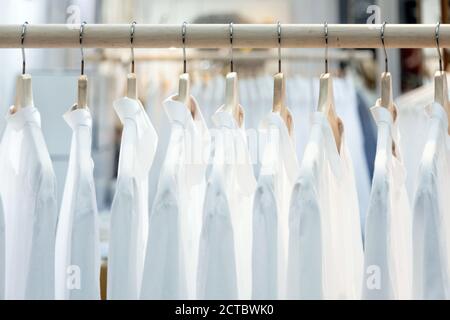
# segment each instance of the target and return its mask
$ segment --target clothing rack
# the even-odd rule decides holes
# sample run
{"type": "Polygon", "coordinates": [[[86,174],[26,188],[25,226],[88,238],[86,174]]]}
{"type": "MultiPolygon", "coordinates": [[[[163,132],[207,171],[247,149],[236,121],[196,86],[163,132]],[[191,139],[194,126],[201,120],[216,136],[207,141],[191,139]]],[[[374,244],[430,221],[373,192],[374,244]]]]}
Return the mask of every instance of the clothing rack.
{"type": "MultiPolygon", "coordinates": [[[[80,48],[80,25],[72,24],[29,24],[26,28],[26,35],[24,40],[23,47],[30,48],[80,48]]],[[[328,48],[382,48],[380,35],[381,24],[328,24],[328,48]]],[[[384,32],[385,44],[386,48],[415,48],[436,47],[436,24],[387,24],[384,32]]],[[[166,24],[137,24],[135,27],[133,47],[138,48],[158,48],[183,47],[182,38],[182,25],[166,24]]],[[[84,28],[83,41],[83,48],[130,48],[130,24],[86,24],[84,28]]],[[[233,48],[275,48],[279,46],[277,24],[233,24],[233,48]]],[[[186,24],[185,47],[190,48],[230,48],[230,24],[186,24]]],[[[281,47],[300,48],[325,47],[325,24],[281,24],[281,47]]],[[[22,25],[4,25],[0,26],[0,48],[21,48],[22,25]]],[[[441,47],[450,47],[450,24],[441,24],[439,32],[439,43],[441,47]]]]}

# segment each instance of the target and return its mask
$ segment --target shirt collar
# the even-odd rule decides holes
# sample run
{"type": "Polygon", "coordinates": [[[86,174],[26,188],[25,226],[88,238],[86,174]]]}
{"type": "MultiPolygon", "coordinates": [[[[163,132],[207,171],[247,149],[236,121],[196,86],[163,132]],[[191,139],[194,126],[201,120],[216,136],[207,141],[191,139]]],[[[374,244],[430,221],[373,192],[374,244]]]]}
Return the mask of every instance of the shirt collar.
{"type": "Polygon", "coordinates": [[[16,130],[22,129],[26,123],[34,123],[40,127],[41,125],[40,112],[33,106],[29,106],[27,107],[21,108],[12,114],[13,107],[11,107],[6,116],[6,119],[11,126],[16,130]]]}
{"type": "Polygon", "coordinates": [[[72,109],[66,112],[63,116],[64,119],[70,127],[74,130],[76,127],[81,126],[87,126],[91,128],[92,128],[92,119],[90,111],[88,107],[84,108],[80,108],[72,109]]]}
{"type": "Polygon", "coordinates": [[[143,111],[143,107],[140,101],[136,99],[132,99],[127,97],[123,97],[113,102],[114,109],[115,109],[117,114],[121,121],[123,123],[126,118],[129,118],[134,119],[139,112],[143,111]]]}
{"type": "MultiPolygon", "coordinates": [[[[231,129],[238,129],[240,128],[236,120],[230,112],[224,110],[224,105],[222,105],[212,116],[213,123],[218,127],[222,126],[231,129]]],[[[242,111],[243,110],[241,106],[239,104],[239,109],[240,107],[242,111]]],[[[242,122],[243,124],[244,122],[244,118],[242,122]]],[[[245,114],[244,112],[244,116],[245,118],[245,114]]]]}

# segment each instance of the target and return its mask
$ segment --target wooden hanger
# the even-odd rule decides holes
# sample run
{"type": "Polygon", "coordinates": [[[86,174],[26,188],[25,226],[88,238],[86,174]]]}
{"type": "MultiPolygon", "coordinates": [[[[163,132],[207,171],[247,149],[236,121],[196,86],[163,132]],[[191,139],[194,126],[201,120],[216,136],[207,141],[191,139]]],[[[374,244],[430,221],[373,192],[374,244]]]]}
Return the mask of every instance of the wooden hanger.
{"type": "MultiPolygon", "coordinates": [[[[450,124],[450,107],[448,97],[448,87],[446,73],[445,71],[436,71],[435,75],[434,76],[434,101],[440,104],[444,109],[446,111],[449,122],[450,124]]],[[[449,126],[448,132],[450,135],[450,128],[449,126]]]]}
{"type": "Polygon", "coordinates": [[[239,127],[242,125],[243,119],[243,111],[242,111],[238,101],[238,78],[236,72],[231,72],[226,75],[225,92],[225,102],[223,110],[229,112],[233,116],[237,123],[239,127]]]}
{"type": "Polygon", "coordinates": [[[137,99],[137,88],[136,79],[135,68],[134,47],[133,45],[134,41],[134,35],[135,31],[136,21],[133,21],[130,26],[130,36],[131,58],[131,72],[128,74],[127,79],[127,97],[131,99],[137,99]]]}
{"type": "Polygon", "coordinates": [[[129,73],[127,77],[127,97],[131,99],[137,99],[137,87],[136,74],[134,73],[129,73]]]}
{"type": "Polygon", "coordinates": [[[178,94],[174,99],[186,105],[190,111],[193,118],[195,115],[195,108],[191,102],[190,89],[190,77],[188,73],[184,73],[179,76],[178,94]]]}
{"type": "MultiPolygon", "coordinates": [[[[397,111],[393,101],[392,86],[392,81],[390,72],[386,71],[381,74],[381,97],[378,104],[390,111],[392,117],[392,121],[395,122],[397,118],[397,111]]],[[[392,153],[395,157],[397,153],[396,150],[396,146],[394,141],[392,141],[392,153]]]]}
{"type": "MultiPolygon", "coordinates": [[[[442,66],[442,58],[440,49],[439,44],[439,38],[440,22],[438,22],[435,29],[435,38],[439,59],[439,70],[435,72],[434,79],[434,101],[442,106],[446,112],[450,124],[450,108],[448,98],[448,87],[446,73],[442,66]]],[[[449,126],[448,131],[450,135],[450,128],[449,126]]]]}
{"type": "Polygon", "coordinates": [[[388,109],[391,113],[393,121],[395,121],[397,116],[397,111],[394,105],[393,98],[392,81],[390,72],[388,70],[388,58],[385,45],[385,39],[384,34],[385,32],[386,22],[385,20],[381,26],[380,34],[382,45],[384,51],[385,65],[385,71],[381,75],[381,94],[380,105],[388,109]]]}
{"type": "Polygon", "coordinates": [[[380,104],[381,106],[386,108],[390,111],[392,115],[393,121],[395,121],[397,116],[397,111],[394,105],[393,98],[392,81],[390,72],[383,72],[381,75],[381,93],[380,104]]]}
{"type": "Polygon", "coordinates": [[[335,140],[338,152],[340,152],[340,148],[342,140],[343,125],[342,122],[337,115],[335,109],[333,90],[333,84],[331,75],[329,73],[325,73],[320,76],[319,100],[318,107],[318,111],[324,113],[328,120],[332,130],[335,140]]]}
{"type": "Polygon", "coordinates": [[[292,130],[293,124],[292,116],[285,104],[285,98],[286,94],[285,85],[285,79],[283,73],[280,72],[274,75],[274,88],[273,105],[272,112],[276,112],[280,114],[281,117],[284,121],[290,135],[292,134],[292,130]]]}
{"type": "Polygon", "coordinates": [[[238,93],[238,79],[237,74],[234,70],[233,57],[233,25],[232,21],[229,25],[230,45],[230,53],[231,57],[230,62],[230,72],[226,75],[225,90],[225,103],[223,107],[223,110],[228,112],[232,115],[236,122],[239,127],[243,124],[243,112],[239,104],[238,93]]]}
{"type": "Polygon", "coordinates": [[[29,22],[25,22],[22,26],[21,40],[22,50],[22,74],[17,77],[16,86],[16,93],[14,106],[13,113],[17,111],[21,108],[33,105],[32,80],[31,75],[26,73],[26,61],[24,45],[26,30],[28,23],[29,22]]]}
{"type": "Polygon", "coordinates": [[[78,95],[76,108],[79,109],[88,107],[87,106],[87,95],[88,79],[86,75],[81,75],[78,79],[78,95]]]}
{"type": "Polygon", "coordinates": [[[325,39],[326,46],[325,49],[325,72],[320,77],[319,99],[318,106],[318,111],[323,113],[326,116],[331,127],[336,144],[338,153],[340,152],[340,149],[342,140],[343,126],[342,122],[337,115],[335,110],[332,75],[328,73],[328,26],[327,22],[324,23],[325,39]]]}
{"type": "Polygon", "coordinates": [[[16,92],[14,108],[13,112],[15,112],[22,108],[33,105],[32,81],[31,74],[22,74],[18,76],[16,83],[16,92]]]}
{"type": "Polygon", "coordinates": [[[186,58],[186,50],[185,46],[186,38],[186,30],[187,22],[183,22],[182,27],[182,33],[183,55],[183,73],[179,76],[178,95],[173,98],[178,101],[183,103],[190,111],[193,118],[195,117],[195,106],[191,103],[190,86],[190,79],[189,75],[186,70],[187,70],[186,65],[187,65],[186,58]]]}
{"type": "Polygon", "coordinates": [[[77,105],[76,103],[75,109],[79,109],[86,108],[87,106],[87,95],[88,79],[86,75],[84,73],[84,53],[82,43],[83,38],[84,26],[87,22],[82,22],[80,26],[79,35],[80,46],[81,54],[81,74],[78,80],[77,105]]]}

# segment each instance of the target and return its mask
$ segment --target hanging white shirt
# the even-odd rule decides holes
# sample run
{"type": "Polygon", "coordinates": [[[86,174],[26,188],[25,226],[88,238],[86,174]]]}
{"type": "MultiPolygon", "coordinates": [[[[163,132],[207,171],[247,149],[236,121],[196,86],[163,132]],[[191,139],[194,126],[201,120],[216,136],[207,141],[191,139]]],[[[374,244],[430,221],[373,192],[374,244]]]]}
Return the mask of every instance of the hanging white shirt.
{"type": "Polygon", "coordinates": [[[111,216],[107,283],[108,299],[138,299],[142,281],[148,226],[148,179],[149,171],[153,161],[158,142],[158,138],[155,130],[140,101],[124,97],[114,102],[114,108],[123,125],[122,137],[116,190],[111,209],[111,216]]]}
{"type": "Polygon", "coordinates": [[[252,299],[282,299],[286,294],[287,258],[289,223],[288,216],[291,191],[299,170],[294,141],[290,136],[284,121],[279,114],[271,112],[261,123],[261,137],[264,141],[260,145],[264,144],[261,160],[261,168],[253,203],[253,226],[252,281],[252,299]]]}
{"type": "Polygon", "coordinates": [[[414,202],[413,215],[413,296],[416,299],[450,299],[450,177],[450,141],[448,133],[448,124],[447,115],[441,104],[433,103],[427,110],[429,115],[427,137],[420,165],[414,202]]]}
{"type": "Polygon", "coordinates": [[[361,294],[363,259],[362,241],[361,236],[358,203],[352,164],[343,135],[339,154],[334,137],[326,116],[320,112],[315,112],[312,116],[313,123],[311,128],[311,132],[300,169],[300,173],[294,186],[291,198],[289,218],[289,241],[287,290],[289,299],[359,299],[361,294]]]}
{"type": "Polygon", "coordinates": [[[393,120],[389,110],[381,106],[373,106],[371,110],[378,127],[377,148],[375,160],[373,181],[366,220],[364,262],[363,299],[411,299],[412,268],[412,217],[406,187],[406,173],[401,158],[401,151],[398,136],[398,129],[393,120]],[[395,155],[392,154],[393,141],[395,146],[395,155]]]}
{"type": "Polygon", "coordinates": [[[212,132],[214,144],[214,152],[211,171],[206,189],[205,199],[203,211],[203,224],[201,234],[197,286],[197,299],[251,299],[251,265],[252,217],[251,213],[252,203],[252,196],[256,186],[244,128],[239,127],[232,115],[221,108],[212,116],[216,127],[212,132]]]}
{"type": "Polygon", "coordinates": [[[94,165],[91,155],[92,131],[92,118],[88,107],[77,109],[71,109],[63,115],[64,119],[73,131],[69,161],[56,236],[55,265],[55,299],[100,299],[100,266],[98,216],[93,171],[94,165]]]}
{"type": "MultiPolygon", "coordinates": [[[[3,206],[2,201],[0,196],[0,300],[3,300],[5,296],[5,227],[3,210],[3,206]]],[[[2,155],[1,151],[0,150],[0,155],[2,155]]],[[[1,149],[1,144],[0,147],[1,149]]]]}
{"type": "Polygon", "coordinates": [[[204,192],[205,171],[210,142],[208,130],[196,101],[191,96],[191,102],[195,109],[194,118],[186,105],[178,101],[174,100],[175,96],[170,96],[164,103],[164,108],[171,123],[171,132],[166,155],[159,180],[157,193],[150,214],[147,246],[141,294],[141,299],[195,299],[195,288],[198,250],[201,225],[201,214],[204,192]]]}
{"type": "Polygon", "coordinates": [[[38,110],[33,106],[27,106],[7,115],[7,126],[2,140],[0,176],[9,183],[0,185],[1,197],[3,201],[5,220],[6,241],[5,248],[5,299],[54,299],[54,274],[55,238],[57,217],[56,180],[51,161],[40,126],[40,116],[38,110]]]}

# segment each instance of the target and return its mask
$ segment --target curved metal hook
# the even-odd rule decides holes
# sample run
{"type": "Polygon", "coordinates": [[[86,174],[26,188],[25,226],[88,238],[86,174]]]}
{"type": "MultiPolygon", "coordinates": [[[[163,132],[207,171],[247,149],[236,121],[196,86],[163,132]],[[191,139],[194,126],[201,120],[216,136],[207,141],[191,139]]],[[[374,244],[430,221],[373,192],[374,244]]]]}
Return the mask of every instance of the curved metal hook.
{"type": "Polygon", "coordinates": [[[134,73],[135,71],[135,62],[134,49],[134,45],[133,47],[135,29],[136,21],[134,21],[131,23],[130,32],[130,36],[131,54],[131,73],[134,73]]]}
{"type": "Polygon", "coordinates": [[[435,32],[435,37],[436,43],[439,59],[439,71],[443,72],[442,62],[441,49],[440,51],[439,39],[440,23],[439,21],[436,25],[435,32]]]}
{"type": "Polygon", "coordinates": [[[24,75],[26,72],[26,61],[24,45],[25,36],[26,32],[26,28],[28,24],[28,23],[26,20],[22,26],[21,39],[22,63],[22,74],[24,75]]]}
{"type": "Polygon", "coordinates": [[[278,42],[278,72],[281,73],[281,24],[279,20],[277,23],[278,42]]]}
{"type": "Polygon", "coordinates": [[[325,50],[325,73],[328,73],[328,24],[326,21],[324,24],[325,42],[326,45],[325,50]]]}
{"type": "Polygon", "coordinates": [[[183,54],[183,73],[186,73],[187,69],[186,64],[186,49],[185,45],[186,41],[186,35],[187,23],[185,20],[182,25],[182,31],[181,29],[182,36],[183,54]]]}
{"type": "Polygon", "coordinates": [[[82,44],[83,40],[84,30],[84,26],[87,24],[86,21],[84,21],[80,24],[79,35],[79,40],[81,55],[81,75],[84,75],[84,63],[85,65],[84,58],[84,52],[82,44]]]}
{"type": "Polygon", "coordinates": [[[387,74],[388,70],[388,58],[386,49],[385,44],[385,39],[384,35],[386,23],[386,21],[384,21],[381,27],[380,36],[381,34],[381,40],[384,52],[385,60],[385,71],[387,74]]]}
{"type": "Polygon", "coordinates": [[[233,54],[233,23],[232,21],[229,25],[230,44],[230,72],[232,72],[234,71],[233,54]]]}

